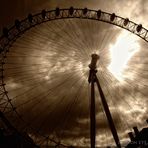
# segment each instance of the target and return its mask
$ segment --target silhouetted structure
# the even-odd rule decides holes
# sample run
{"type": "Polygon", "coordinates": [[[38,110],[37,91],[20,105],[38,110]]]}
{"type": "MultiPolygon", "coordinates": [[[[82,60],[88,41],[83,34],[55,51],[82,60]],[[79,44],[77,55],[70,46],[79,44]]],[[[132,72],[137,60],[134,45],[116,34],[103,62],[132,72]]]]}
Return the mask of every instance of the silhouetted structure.
{"type": "Polygon", "coordinates": [[[22,137],[16,133],[7,134],[5,133],[7,132],[2,129],[0,129],[0,148],[39,148],[39,147],[35,145],[32,139],[27,135],[26,134],[24,139],[24,137],[22,137]],[[26,140],[25,138],[26,138],[28,139],[26,140]]]}
{"type": "Polygon", "coordinates": [[[91,135],[90,133],[91,141],[91,148],[95,148],[96,129],[96,125],[95,110],[95,82],[96,84],[97,85],[101,100],[107,119],[109,126],[113,136],[115,142],[117,147],[120,148],[121,148],[121,146],[117,131],[115,125],[108,105],[104,94],[100,84],[99,79],[98,79],[96,74],[97,72],[96,68],[96,64],[99,58],[100,57],[96,54],[92,54],[92,59],[90,64],[89,65],[90,70],[89,73],[88,82],[91,83],[91,97],[90,114],[90,131],[91,135]]]}
{"type": "MultiPolygon", "coordinates": [[[[128,148],[148,148],[148,128],[143,128],[140,132],[137,127],[133,127],[134,131],[134,135],[132,132],[128,133],[131,140],[131,142],[125,147],[128,148]]],[[[147,119],[146,121],[148,121],[147,119]]]]}
{"type": "Polygon", "coordinates": [[[7,131],[3,130],[5,129],[0,129],[0,148],[39,148],[39,147],[35,145],[32,139],[26,134],[25,134],[22,136],[18,135],[20,134],[14,133],[8,134],[7,131]]]}
{"type": "Polygon", "coordinates": [[[0,148],[39,148],[28,135],[27,133],[19,133],[16,128],[14,128],[3,114],[0,110],[0,118],[5,125],[6,129],[4,128],[2,129],[1,127],[0,132],[0,148]]]}

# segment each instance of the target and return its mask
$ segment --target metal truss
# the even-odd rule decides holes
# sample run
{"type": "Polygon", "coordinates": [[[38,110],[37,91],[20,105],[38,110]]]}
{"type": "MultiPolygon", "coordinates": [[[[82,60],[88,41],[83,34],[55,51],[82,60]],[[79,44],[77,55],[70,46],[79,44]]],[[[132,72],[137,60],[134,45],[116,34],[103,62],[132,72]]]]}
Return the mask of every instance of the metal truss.
{"type": "MultiPolygon", "coordinates": [[[[4,28],[3,29],[3,34],[0,38],[0,89],[0,112],[4,115],[10,112],[14,112],[16,116],[24,122],[23,120],[11,102],[11,100],[8,95],[8,93],[5,88],[4,77],[4,69],[5,59],[10,47],[16,40],[18,38],[26,31],[35,26],[41,24],[45,22],[52,21],[60,19],[68,19],[72,18],[83,19],[87,19],[104,22],[120,27],[127,30],[132,33],[138,36],[145,41],[148,42],[148,30],[144,28],[141,24],[137,24],[131,21],[127,18],[125,18],[118,16],[114,13],[111,14],[100,10],[91,10],[86,8],[82,9],[80,9],[71,7],[67,9],[63,9],[57,8],[55,10],[51,10],[49,11],[43,10],[39,13],[35,14],[36,15],[29,14],[27,18],[21,21],[17,20],[15,20],[14,27],[13,25],[10,29],[4,28]]],[[[56,147],[67,147],[64,145],[59,143],[54,140],[49,138],[50,137],[44,137],[44,142],[47,141],[51,141],[49,142],[54,143],[56,147]]]]}

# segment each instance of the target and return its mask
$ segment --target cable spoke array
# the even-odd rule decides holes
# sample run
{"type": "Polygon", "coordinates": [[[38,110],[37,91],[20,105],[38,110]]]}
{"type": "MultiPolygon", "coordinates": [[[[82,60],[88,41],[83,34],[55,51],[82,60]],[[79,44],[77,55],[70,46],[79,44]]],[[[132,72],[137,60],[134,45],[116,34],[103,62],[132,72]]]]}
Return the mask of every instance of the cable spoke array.
{"type": "MultiPolygon", "coordinates": [[[[47,11],[34,15],[29,14],[28,18],[21,21],[13,27],[8,30],[5,27],[4,34],[0,40],[1,62],[1,66],[0,70],[1,74],[0,95],[0,109],[9,120],[19,131],[28,133],[38,145],[43,146],[67,147],[70,146],[89,146],[90,140],[89,121],[90,95],[88,83],[87,84],[90,59],[91,53],[96,53],[100,56],[97,74],[103,90],[106,97],[122,143],[127,138],[126,135],[135,124],[143,127],[142,119],[145,118],[147,111],[147,99],[148,95],[147,90],[147,60],[148,52],[146,51],[148,38],[147,30],[141,26],[127,19],[98,10],[80,9],[69,8],[71,9],[58,9],[51,11],[47,11]],[[126,51],[129,47],[129,53],[133,53],[128,59],[119,74],[119,78],[115,75],[113,70],[114,58],[113,54],[117,54],[123,50],[126,51]],[[130,44],[124,48],[115,44],[120,42],[120,35],[125,34],[121,28],[123,28],[131,32],[122,37],[122,40],[134,39],[126,43],[130,44]],[[144,40],[143,42],[130,33],[135,34],[144,40]],[[117,47],[123,49],[114,53],[117,47]],[[135,44],[140,46],[134,46],[135,44]]],[[[97,127],[96,144],[101,147],[114,144],[106,121],[106,117],[100,99],[99,94],[96,94],[96,115],[97,127]]],[[[121,60],[119,56],[114,66],[116,67],[121,60]]]]}

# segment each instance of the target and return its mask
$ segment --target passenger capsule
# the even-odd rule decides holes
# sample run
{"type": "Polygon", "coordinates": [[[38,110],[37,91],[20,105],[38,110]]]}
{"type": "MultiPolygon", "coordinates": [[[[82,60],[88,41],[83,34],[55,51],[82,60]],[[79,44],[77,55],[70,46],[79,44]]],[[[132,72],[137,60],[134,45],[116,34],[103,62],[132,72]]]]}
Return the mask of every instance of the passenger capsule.
{"type": "Polygon", "coordinates": [[[113,21],[114,21],[116,15],[114,14],[116,13],[112,13],[110,17],[110,20],[113,21]]]}
{"type": "Polygon", "coordinates": [[[2,53],[4,51],[3,48],[0,48],[0,53],[2,53]]]}
{"type": "Polygon", "coordinates": [[[128,22],[129,24],[129,19],[127,17],[124,21],[124,26],[127,26],[128,22]]]}
{"type": "Polygon", "coordinates": [[[15,26],[19,31],[21,24],[21,23],[17,18],[15,21],[15,26]]]}
{"type": "Polygon", "coordinates": [[[41,14],[43,19],[45,19],[46,15],[46,10],[42,10],[41,14]]]}
{"type": "Polygon", "coordinates": [[[32,14],[28,14],[28,19],[31,24],[33,20],[32,14]]]}
{"type": "Polygon", "coordinates": [[[60,14],[60,9],[57,7],[55,12],[56,16],[59,16],[60,14]]]}
{"type": "Polygon", "coordinates": [[[3,30],[3,35],[6,37],[8,37],[8,29],[4,27],[3,30]]]}
{"type": "Polygon", "coordinates": [[[98,9],[97,14],[98,20],[101,16],[101,10],[99,10],[98,9]]]}
{"type": "Polygon", "coordinates": [[[73,15],[74,11],[74,8],[72,7],[70,7],[69,12],[70,15],[73,15]]]}
{"type": "Polygon", "coordinates": [[[142,28],[142,24],[139,24],[136,29],[137,32],[140,32],[142,28]]]}
{"type": "Polygon", "coordinates": [[[83,9],[83,14],[86,15],[88,11],[88,9],[86,8],[83,9]]]}

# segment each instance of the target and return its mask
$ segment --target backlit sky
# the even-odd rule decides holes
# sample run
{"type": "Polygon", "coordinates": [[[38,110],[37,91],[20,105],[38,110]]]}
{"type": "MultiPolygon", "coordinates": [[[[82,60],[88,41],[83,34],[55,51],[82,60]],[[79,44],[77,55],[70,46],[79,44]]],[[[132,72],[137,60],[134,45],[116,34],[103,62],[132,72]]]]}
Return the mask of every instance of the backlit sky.
{"type": "MultiPolygon", "coordinates": [[[[98,75],[102,87],[110,107],[122,143],[127,140],[127,133],[132,127],[136,125],[140,128],[145,126],[145,119],[147,119],[148,105],[147,96],[148,98],[147,86],[148,82],[147,77],[147,64],[146,66],[148,52],[146,50],[148,45],[139,38],[121,29],[108,24],[86,20],[60,20],[62,21],[49,22],[38,26],[28,31],[15,42],[8,53],[5,67],[5,76],[6,88],[14,106],[16,107],[18,112],[22,115],[23,119],[42,134],[49,135],[67,144],[78,145],[89,145],[89,99],[90,95],[89,86],[87,81],[88,73],[88,65],[90,62],[90,55],[97,52],[100,56],[100,60],[98,63],[98,75]]],[[[148,1],[140,0],[135,1],[111,0],[112,1],[102,0],[85,1],[71,0],[43,0],[39,2],[33,1],[13,1],[8,4],[6,0],[0,10],[2,16],[0,21],[2,26],[10,24],[16,18],[22,18],[30,12],[37,12],[43,8],[51,9],[57,6],[62,7],[87,7],[93,9],[101,9],[110,13],[114,12],[118,15],[129,18],[137,23],[142,23],[144,27],[148,27],[147,18],[148,16],[147,11],[148,1]]],[[[97,140],[97,145],[102,147],[108,145],[113,144],[113,140],[109,130],[98,94],[96,96],[97,140]]],[[[21,130],[24,126],[28,132],[33,135],[32,131],[28,129],[26,123],[22,125],[10,118],[10,120],[21,130]]]]}

